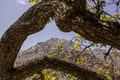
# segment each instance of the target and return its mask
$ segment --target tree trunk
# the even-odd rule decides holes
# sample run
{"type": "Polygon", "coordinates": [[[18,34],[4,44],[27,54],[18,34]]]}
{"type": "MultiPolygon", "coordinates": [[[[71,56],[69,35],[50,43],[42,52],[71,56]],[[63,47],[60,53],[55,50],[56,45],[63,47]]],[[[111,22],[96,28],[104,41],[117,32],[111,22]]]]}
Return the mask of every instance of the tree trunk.
{"type": "MultiPolygon", "coordinates": [[[[0,40],[0,80],[10,80],[10,79],[14,80],[18,79],[23,76],[27,77],[29,74],[27,73],[21,76],[22,75],[16,72],[19,71],[19,68],[14,68],[14,63],[17,55],[21,47],[21,46],[28,36],[32,34],[42,30],[46,24],[49,19],[50,18],[54,18],[55,21],[59,29],[65,32],[73,31],[78,33],[84,37],[85,38],[94,42],[99,43],[107,44],[119,49],[120,49],[120,27],[119,29],[120,24],[116,25],[119,27],[115,28],[114,28],[104,25],[95,18],[95,15],[85,9],[82,13],[81,6],[78,11],[74,8],[77,6],[74,7],[75,3],[70,3],[69,1],[65,0],[41,0],[43,1],[33,6],[29,9],[12,25],[8,29],[4,34],[0,40]]],[[[67,73],[71,73],[70,70],[62,66],[63,67],[59,70],[65,71],[62,69],[65,69],[67,73]]],[[[76,75],[86,76],[87,75],[82,75],[82,73],[75,73],[74,77],[76,75]]],[[[92,80],[96,79],[91,77],[95,77],[96,76],[92,75],[89,78],[92,80]]],[[[21,71],[22,71],[26,69],[26,67],[24,64],[22,70],[20,70],[21,71]]],[[[56,64],[53,65],[49,67],[54,69],[56,64]]],[[[40,69],[44,69],[48,67],[42,66],[40,66],[43,67],[40,69]]],[[[32,74],[39,69],[35,69],[35,71],[31,72],[32,74]]],[[[100,78],[99,78],[99,80],[104,80],[100,78]]],[[[69,64],[65,63],[68,65],[71,65],[69,64]]],[[[77,5],[80,6],[78,3],[77,5]]],[[[30,65],[33,67],[35,66],[30,65]]],[[[75,0],[76,2],[78,1],[76,0],[75,0]]],[[[48,61],[50,61],[49,58],[48,61]]],[[[44,65],[43,63],[42,65],[44,65]]],[[[87,78],[86,80],[88,80],[87,78]]],[[[57,62],[57,59],[56,60],[57,62]]]]}

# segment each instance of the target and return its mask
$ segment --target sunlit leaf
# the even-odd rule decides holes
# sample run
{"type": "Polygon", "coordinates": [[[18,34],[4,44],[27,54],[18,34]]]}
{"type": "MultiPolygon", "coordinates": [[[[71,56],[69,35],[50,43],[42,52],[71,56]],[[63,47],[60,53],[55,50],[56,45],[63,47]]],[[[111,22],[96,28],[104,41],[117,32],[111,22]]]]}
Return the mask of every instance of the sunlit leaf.
{"type": "Polygon", "coordinates": [[[114,16],[115,18],[119,18],[120,17],[120,13],[115,13],[114,16]]]}
{"type": "Polygon", "coordinates": [[[29,0],[30,3],[34,4],[38,3],[39,0],[29,0]]]}
{"type": "Polygon", "coordinates": [[[63,43],[59,41],[59,43],[58,41],[56,45],[58,50],[60,50],[64,48],[64,47],[63,43]]]}
{"type": "Polygon", "coordinates": [[[46,69],[41,71],[44,75],[45,76],[49,75],[48,74],[46,69]]]}
{"type": "Polygon", "coordinates": [[[50,18],[47,22],[47,24],[51,23],[51,22],[50,18]]]}
{"type": "Polygon", "coordinates": [[[85,59],[82,57],[78,58],[77,59],[76,64],[82,64],[85,59]]]}
{"type": "Polygon", "coordinates": [[[113,72],[114,70],[112,65],[110,65],[109,68],[109,72],[113,72]]]}
{"type": "Polygon", "coordinates": [[[108,75],[107,80],[114,80],[109,76],[108,75]]]}
{"type": "Polygon", "coordinates": [[[39,74],[34,74],[32,80],[37,80],[41,77],[40,76],[39,74]]]}
{"type": "Polygon", "coordinates": [[[76,42],[73,46],[74,49],[77,50],[79,49],[79,44],[77,43],[76,42]]]}
{"type": "Polygon", "coordinates": [[[109,63],[105,63],[107,62],[103,63],[103,66],[108,67],[109,65],[109,63]]]}
{"type": "Polygon", "coordinates": [[[56,75],[57,73],[58,72],[54,71],[53,70],[52,75],[56,75]]]}
{"type": "Polygon", "coordinates": [[[74,36],[76,36],[76,40],[78,40],[78,42],[81,38],[81,35],[77,34],[74,36]]]}
{"type": "Polygon", "coordinates": [[[105,73],[105,70],[103,68],[99,68],[97,72],[100,74],[101,74],[105,73]]]}
{"type": "Polygon", "coordinates": [[[105,21],[112,21],[112,17],[108,15],[104,14],[102,17],[102,20],[105,21]]]}
{"type": "Polygon", "coordinates": [[[112,52],[117,52],[116,48],[112,48],[112,50],[111,48],[112,52]]]}

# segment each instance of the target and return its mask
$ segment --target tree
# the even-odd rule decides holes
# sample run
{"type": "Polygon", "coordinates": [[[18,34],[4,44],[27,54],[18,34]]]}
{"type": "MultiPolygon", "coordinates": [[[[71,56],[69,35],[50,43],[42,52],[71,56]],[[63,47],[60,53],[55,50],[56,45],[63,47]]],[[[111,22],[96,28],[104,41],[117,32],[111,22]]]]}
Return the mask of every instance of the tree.
{"type": "MultiPolygon", "coordinates": [[[[89,80],[87,79],[94,80],[103,80],[107,77],[103,76],[97,75],[97,73],[83,69],[73,64],[53,58],[44,57],[44,58],[39,60],[35,60],[23,65],[18,67],[14,67],[14,62],[22,44],[27,37],[28,36],[39,31],[43,29],[50,18],[54,19],[58,27],[61,31],[66,32],[73,31],[81,35],[86,39],[94,42],[97,43],[107,44],[114,47],[118,49],[120,49],[120,25],[118,21],[113,22],[107,21],[101,21],[99,17],[100,16],[101,16],[99,7],[100,8],[99,4],[96,4],[97,10],[96,8],[96,13],[93,13],[86,9],[86,0],[76,0],[72,1],[66,0],[42,0],[42,1],[37,4],[36,4],[26,11],[14,24],[9,27],[0,40],[0,80],[20,80],[35,73],[36,72],[46,68],[52,68],[50,69],[60,70],[64,72],[72,74],[74,76],[79,77],[83,80],[89,80]],[[84,74],[81,73],[86,73],[84,74]],[[89,76],[87,77],[84,76],[89,76]]],[[[91,0],[95,3],[97,1],[91,0]]],[[[117,4],[118,6],[119,4],[119,0],[117,4]]]]}

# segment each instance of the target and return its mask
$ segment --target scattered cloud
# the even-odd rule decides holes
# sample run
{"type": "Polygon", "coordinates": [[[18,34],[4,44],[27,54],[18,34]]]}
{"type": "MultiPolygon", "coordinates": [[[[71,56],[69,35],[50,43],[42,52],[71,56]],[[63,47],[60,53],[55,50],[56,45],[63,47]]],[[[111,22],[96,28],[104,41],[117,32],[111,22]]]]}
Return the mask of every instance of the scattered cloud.
{"type": "Polygon", "coordinates": [[[26,0],[17,0],[18,3],[25,5],[26,4],[26,0]]]}

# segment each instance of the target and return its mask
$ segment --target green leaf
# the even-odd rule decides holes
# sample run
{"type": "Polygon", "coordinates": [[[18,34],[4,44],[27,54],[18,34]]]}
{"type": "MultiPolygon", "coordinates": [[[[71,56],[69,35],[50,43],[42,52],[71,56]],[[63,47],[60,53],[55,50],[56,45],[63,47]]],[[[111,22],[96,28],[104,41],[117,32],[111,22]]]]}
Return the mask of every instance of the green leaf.
{"type": "Polygon", "coordinates": [[[81,39],[81,35],[77,34],[75,35],[77,40],[79,41],[81,39]]]}
{"type": "Polygon", "coordinates": [[[34,4],[38,3],[39,0],[29,0],[30,3],[34,4]]]}
{"type": "Polygon", "coordinates": [[[63,43],[59,41],[59,43],[58,41],[56,45],[58,50],[60,50],[64,48],[64,47],[63,43]]]}
{"type": "Polygon", "coordinates": [[[77,43],[76,42],[73,46],[74,49],[77,50],[79,49],[79,44],[77,43]]]}
{"type": "Polygon", "coordinates": [[[112,17],[108,15],[104,14],[102,17],[102,20],[105,21],[112,21],[112,17]]]}

